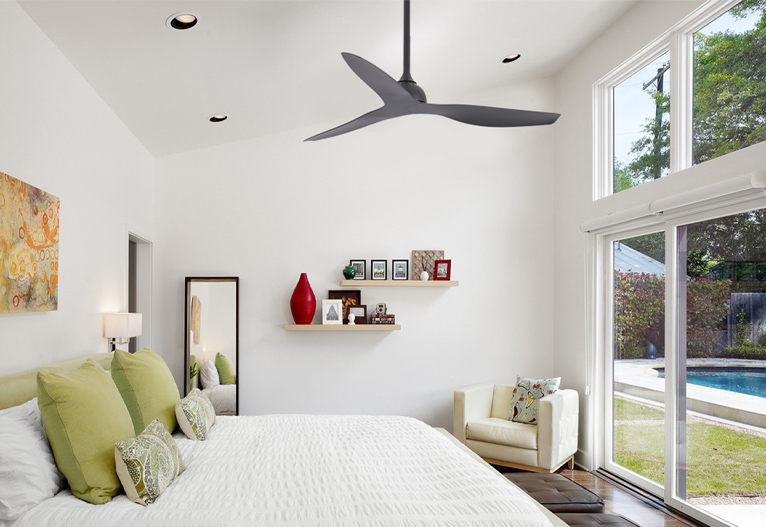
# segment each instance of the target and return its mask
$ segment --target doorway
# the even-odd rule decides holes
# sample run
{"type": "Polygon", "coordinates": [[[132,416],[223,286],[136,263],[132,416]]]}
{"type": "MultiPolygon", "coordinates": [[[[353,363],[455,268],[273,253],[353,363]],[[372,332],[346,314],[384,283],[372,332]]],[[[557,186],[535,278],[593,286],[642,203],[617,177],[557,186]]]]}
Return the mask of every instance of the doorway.
{"type": "Polygon", "coordinates": [[[142,335],[131,339],[129,347],[130,353],[134,353],[138,350],[152,347],[152,242],[145,237],[128,230],[128,285],[127,296],[129,313],[142,313],[142,335]]]}

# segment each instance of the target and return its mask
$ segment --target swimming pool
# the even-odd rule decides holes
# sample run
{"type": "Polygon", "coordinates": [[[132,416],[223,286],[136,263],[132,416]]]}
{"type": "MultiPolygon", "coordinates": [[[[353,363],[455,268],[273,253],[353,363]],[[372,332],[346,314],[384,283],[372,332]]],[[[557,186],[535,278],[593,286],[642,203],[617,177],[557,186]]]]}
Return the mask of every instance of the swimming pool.
{"type": "MultiPolygon", "coordinates": [[[[766,368],[719,367],[688,367],[687,372],[687,383],[719,389],[766,398],[766,368]]],[[[664,368],[657,368],[660,378],[664,378],[664,368]]]]}

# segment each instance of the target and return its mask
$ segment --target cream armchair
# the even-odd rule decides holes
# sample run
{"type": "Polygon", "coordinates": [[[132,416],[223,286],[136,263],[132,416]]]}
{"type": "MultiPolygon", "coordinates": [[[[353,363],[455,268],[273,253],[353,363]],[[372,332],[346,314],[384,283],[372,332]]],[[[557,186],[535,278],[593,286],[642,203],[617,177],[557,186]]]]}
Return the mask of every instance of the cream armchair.
{"type": "Polygon", "coordinates": [[[538,419],[536,424],[517,423],[509,420],[514,385],[500,384],[481,384],[454,391],[453,435],[489,463],[536,472],[554,472],[567,462],[570,469],[574,467],[574,455],[577,450],[579,401],[578,394],[575,390],[563,389],[539,399],[538,419]]]}

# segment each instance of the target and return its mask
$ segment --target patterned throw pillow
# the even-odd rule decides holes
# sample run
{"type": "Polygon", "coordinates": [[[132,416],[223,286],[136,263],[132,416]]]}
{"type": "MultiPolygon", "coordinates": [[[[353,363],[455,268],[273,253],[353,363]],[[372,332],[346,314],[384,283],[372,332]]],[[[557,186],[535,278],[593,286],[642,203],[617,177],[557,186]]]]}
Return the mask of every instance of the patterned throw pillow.
{"type": "Polygon", "coordinates": [[[512,421],[532,424],[536,423],[538,415],[538,401],[545,396],[555,393],[559,386],[561,378],[554,378],[537,380],[521,377],[517,377],[517,384],[513,391],[513,395],[510,418],[512,421]]]}
{"type": "Polygon", "coordinates": [[[134,502],[146,506],[154,502],[178,475],[184,471],[185,467],[175,442],[170,434],[165,428],[159,419],[154,419],[144,431],[138,436],[115,444],[115,458],[117,474],[129,499],[134,502]]]}
{"type": "Polygon", "coordinates": [[[178,422],[185,435],[190,439],[204,441],[206,439],[210,429],[215,422],[215,411],[210,401],[200,390],[195,388],[184,398],[178,401],[175,409],[178,422]]]}

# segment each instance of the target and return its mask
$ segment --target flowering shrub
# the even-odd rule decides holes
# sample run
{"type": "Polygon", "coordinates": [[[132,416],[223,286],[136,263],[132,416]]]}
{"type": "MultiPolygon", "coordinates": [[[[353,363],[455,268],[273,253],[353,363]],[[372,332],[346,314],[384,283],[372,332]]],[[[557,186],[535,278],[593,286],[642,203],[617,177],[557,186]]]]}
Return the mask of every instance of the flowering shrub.
{"type": "MultiPolygon", "coordinates": [[[[647,344],[653,343],[662,355],[664,350],[664,299],[665,281],[664,276],[642,273],[614,271],[614,355],[616,359],[632,359],[644,357],[647,344]]],[[[692,277],[687,280],[687,357],[712,357],[720,346],[716,329],[727,313],[731,281],[692,277]]]]}

